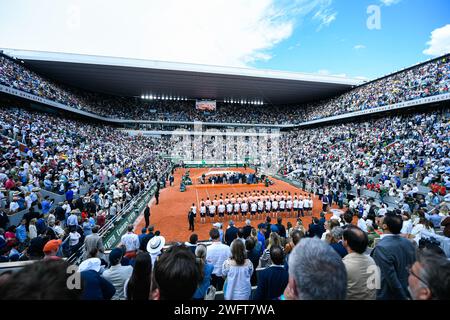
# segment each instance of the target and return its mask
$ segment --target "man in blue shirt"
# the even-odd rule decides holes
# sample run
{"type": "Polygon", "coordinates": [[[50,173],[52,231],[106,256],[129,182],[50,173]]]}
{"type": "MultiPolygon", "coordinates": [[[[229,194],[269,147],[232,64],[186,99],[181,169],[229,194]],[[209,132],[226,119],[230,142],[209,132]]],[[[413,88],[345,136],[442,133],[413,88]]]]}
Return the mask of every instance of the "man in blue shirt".
{"type": "Polygon", "coordinates": [[[72,189],[70,189],[66,192],[65,197],[66,195],[66,200],[70,203],[72,202],[74,195],[74,193],[72,189]]]}
{"type": "Polygon", "coordinates": [[[20,243],[24,243],[25,242],[27,238],[26,221],[25,219],[22,219],[21,223],[16,229],[16,236],[20,243]]]}
{"type": "Polygon", "coordinates": [[[267,229],[266,224],[262,223],[258,225],[258,227],[259,231],[257,235],[257,239],[261,244],[261,253],[264,252],[265,248],[265,239],[266,227],[267,229]]]}
{"type": "Polygon", "coordinates": [[[41,204],[42,206],[41,212],[44,214],[48,214],[49,210],[50,212],[51,205],[51,201],[50,203],[49,198],[47,195],[42,202],[41,204]]]}
{"type": "Polygon", "coordinates": [[[430,221],[433,225],[435,229],[439,229],[441,225],[441,222],[442,218],[443,217],[439,216],[439,212],[436,209],[431,215],[427,213],[425,213],[425,215],[426,219],[430,221]]]}

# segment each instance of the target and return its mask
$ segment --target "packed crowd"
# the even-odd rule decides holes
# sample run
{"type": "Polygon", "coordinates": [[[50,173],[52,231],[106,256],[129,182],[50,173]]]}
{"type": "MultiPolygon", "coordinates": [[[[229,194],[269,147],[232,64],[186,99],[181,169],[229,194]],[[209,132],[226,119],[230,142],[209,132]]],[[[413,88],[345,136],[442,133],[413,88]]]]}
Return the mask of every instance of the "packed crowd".
{"type": "Polygon", "coordinates": [[[350,200],[349,193],[356,193],[355,203],[364,207],[366,202],[361,197],[361,190],[376,191],[380,196],[381,202],[388,197],[394,198],[398,206],[412,213],[414,208],[423,207],[432,208],[450,199],[447,193],[450,188],[449,132],[448,109],[429,113],[418,113],[410,115],[392,116],[364,122],[347,123],[312,129],[292,131],[285,135],[280,145],[280,161],[281,173],[292,179],[299,181],[304,189],[308,188],[317,194],[328,194],[337,203],[339,199],[350,200]],[[419,188],[429,187],[429,193],[424,197],[418,197],[419,188]]]}
{"type": "Polygon", "coordinates": [[[5,241],[0,252],[2,261],[11,261],[32,258],[38,256],[43,257],[43,238],[68,240],[66,253],[74,252],[85,235],[89,234],[95,225],[103,225],[106,220],[114,218],[128,202],[144,190],[148,190],[170,167],[170,162],[161,156],[167,152],[168,146],[159,139],[139,136],[132,137],[112,127],[97,125],[47,114],[27,111],[23,109],[9,108],[3,107],[0,111],[1,150],[0,169],[0,232],[5,241]],[[9,224],[9,216],[24,212],[23,221],[19,225],[9,224]],[[63,201],[56,203],[51,199],[58,194],[63,197],[63,201]],[[43,191],[49,191],[45,196],[41,195],[43,191]]]}
{"type": "Polygon", "coordinates": [[[194,101],[145,101],[134,98],[123,98],[108,96],[82,91],[55,83],[46,79],[6,56],[0,56],[0,84],[8,86],[82,110],[113,118],[144,120],[221,122],[246,123],[285,124],[297,123],[355,111],[374,108],[449,92],[450,76],[450,58],[448,55],[429,62],[358,87],[335,98],[310,104],[298,106],[273,106],[269,105],[259,106],[219,103],[216,111],[207,113],[195,109],[194,101]]]}
{"type": "Polygon", "coordinates": [[[234,221],[230,220],[225,231],[220,223],[215,223],[209,233],[210,243],[199,243],[197,234],[192,234],[186,243],[165,246],[165,238],[151,226],[138,236],[130,225],[120,244],[105,256],[101,239],[94,233],[85,237],[86,249],[84,259],[76,270],[81,286],[70,288],[67,284],[73,276],[67,272],[68,264],[60,259],[58,252],[61,245],[61,240],[50,240],[44,246],[45,257],[43,261],[35,262],[14,273],[5,273],[0,276],[0,299],[48,299],[119,300],[213,300],[221,290],[224,300],[376,300],[428,300],[432,299],[445,300],[450,298],[450,261],[441,247],[433,242],[421,241],[417,244],[404,232],[405,220],[399,211],[388,212],[374,217],[373,225],[379,238],[376,244],[370,242],[370,233],[355,225],[353,216],[359,216],[357,211],[350,209],[340,217],[334,216],[327,221],[323,212],[320,219],[316,217],[306,231],[300,218],[294,227],[289,223],[285,226],[280,216],[274,224],[269,216],[255,228],[248,219],[243,227],[236,227],[234,221]]]}

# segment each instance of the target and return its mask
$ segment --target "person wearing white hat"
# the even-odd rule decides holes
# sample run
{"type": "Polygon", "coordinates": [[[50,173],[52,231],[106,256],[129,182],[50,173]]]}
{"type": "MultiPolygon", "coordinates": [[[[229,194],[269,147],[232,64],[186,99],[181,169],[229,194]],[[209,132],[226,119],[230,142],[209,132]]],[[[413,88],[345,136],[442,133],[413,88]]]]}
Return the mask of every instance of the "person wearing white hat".
{"type": "Polygon", "coordinates": [[[147,252],[150,254],[152,262],[153,267],[157,259],[161,254],[163,248],[165,244],[165,238],[162,236],[155,236],[148,242],[147,247],[147,252]]]}
{"type": "Polygon", "coordinates": [[[98,258],[92,258],[85,260],[79,265],[78,272],[80,272],[81,281],[83,282],[81,300],[110,300],[115,294],[116,290],[112,283],[107,280],[101,276],[103,269],[101,265],[101,260],[98,258]]]}

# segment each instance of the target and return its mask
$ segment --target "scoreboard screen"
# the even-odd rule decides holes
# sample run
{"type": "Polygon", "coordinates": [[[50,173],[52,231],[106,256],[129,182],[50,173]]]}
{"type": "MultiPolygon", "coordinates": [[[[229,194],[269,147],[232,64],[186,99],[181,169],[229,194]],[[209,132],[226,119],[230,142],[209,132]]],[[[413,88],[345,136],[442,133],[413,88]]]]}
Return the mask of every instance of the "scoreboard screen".
{"type": "Polygon", "coordinates": [[[214,100],[197,100],[196,103],[196,109],[202,111],[215,111],[216,109],[216,101],[214,100]]]}

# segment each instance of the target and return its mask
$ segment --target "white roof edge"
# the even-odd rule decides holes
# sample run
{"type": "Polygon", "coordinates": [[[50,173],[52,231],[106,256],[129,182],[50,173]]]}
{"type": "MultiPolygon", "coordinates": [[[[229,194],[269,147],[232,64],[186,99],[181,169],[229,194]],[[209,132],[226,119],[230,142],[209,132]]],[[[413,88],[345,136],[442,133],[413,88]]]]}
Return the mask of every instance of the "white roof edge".
{"type": "Polygon", "coordinates": [[[346,85],[359,85],[365,82],[360,79],[350,78],[327,75],[323,75],[273,70],[268,70],[237,67],[232,67],[186,63],[149,60],[130,58],[101,56],[55,52],[38,51],[17,49],[0,48],[6,54],[17,59],[28,60],[51,61],[60,62],[90,64],[112,66],[154,69],[193,72],[241,76],[268,78],[284,80],[304,81],[346,85]]]}

